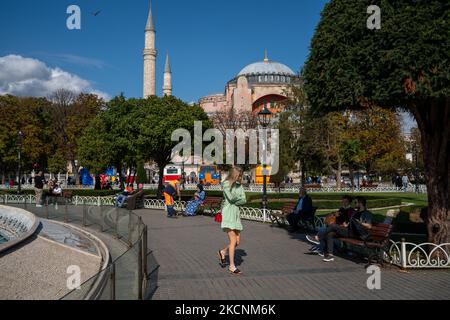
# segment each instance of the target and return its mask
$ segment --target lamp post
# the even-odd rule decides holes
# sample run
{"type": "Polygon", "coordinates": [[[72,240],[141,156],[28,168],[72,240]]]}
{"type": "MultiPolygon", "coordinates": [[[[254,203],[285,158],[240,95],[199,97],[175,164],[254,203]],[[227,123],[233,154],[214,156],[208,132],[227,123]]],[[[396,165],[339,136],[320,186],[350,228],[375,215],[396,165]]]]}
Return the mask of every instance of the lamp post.
{"type": "Polygon", "coordinates": [[[184,164],[185,162],[183,157],[182,164],[182,188],[184,191],[185,187],[185,181],[186,177],[185,172],[185,168],[184,164]]]}
{"type": "MultiPolygon", "coordinates": [[[[267,145],[267,141],[265,141],[266,145],[264,146],[263,165],[263,191],[262,208],[264,212],[264,216],[266,215],[267,205],[267,169],[266,171],[267,166],[266,151],[267,145]]],[[[265,129],[269,126],[271,119],[272,113],[267,109],[267,105],[265,103],[263,110],[258,113],[258,121],[260,125],[263,129],[265,129]]]]}
{"type": "Polygon", "coordinates": [[[21,194],[21,155],[23,139],[23,133],[20,129],[18,132],[18,143],[17,141],[18,149],[18,194],[21,194]]]}

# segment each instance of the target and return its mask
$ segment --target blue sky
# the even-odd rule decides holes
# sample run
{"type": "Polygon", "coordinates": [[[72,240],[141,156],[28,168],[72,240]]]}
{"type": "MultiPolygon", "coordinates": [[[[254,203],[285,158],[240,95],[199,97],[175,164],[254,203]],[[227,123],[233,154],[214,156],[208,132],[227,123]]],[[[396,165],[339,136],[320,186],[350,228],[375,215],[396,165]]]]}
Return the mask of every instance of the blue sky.
{"type": "MultiPolygon", "coordinates": [[[[245,65],[263,59],[265,47],[269,52],[269,58],[286,64],[294,70],[299,71],[308,54],[310,42],[322,10],[327,0],[229,0],[225,1],[207,0],[153,0],[154,19],[157,31],[157,48],[159,52],[157,64],[157,90],[161,94],[165,53],[170,53],[173,76],[174,95],[188,102],[196,101],[201,97],[211,93],[222,92],[227,81],[234,77],[245,65]]],[[[0,1],[0,57],[14,54],[39,60],[50,68],[58,68],[88,81],[92,88],[112,96],[123,93],[128,97],[140,97],[142,93],[142,51],[144,43],[144,29],[148,12],[149,0],[20,0],[20,1],[0,1]],[[69,31],[66,27],[66,8],[73,3],[81,7],[82,13],[82,30],[69,31]],[[98,10],[102,11],[97,17],[90,13],[98,10]]]]}

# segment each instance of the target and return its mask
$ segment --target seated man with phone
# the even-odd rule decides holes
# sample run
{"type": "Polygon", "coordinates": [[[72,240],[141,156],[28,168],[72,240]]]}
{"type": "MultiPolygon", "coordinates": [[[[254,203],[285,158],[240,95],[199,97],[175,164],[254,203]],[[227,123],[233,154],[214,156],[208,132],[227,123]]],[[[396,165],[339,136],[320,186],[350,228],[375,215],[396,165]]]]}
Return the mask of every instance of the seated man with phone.
{"type": "Polygon", "coordinates": [[[334,253],[334,242],[335,238],[343,237],[348,238],[357,238],[365,241],[370,239],[369,231],[372,227],[373,214],[366,209],[366,198],[359,196],[356,199],[356,207],[357,211],[351,218],[349,222],[345,222],[341,225],[335,224],[328,226],[324,233],[319,235],[320,247],[324,252],[318,254],[324,257],[323,261],[328,262],[334,261],[333,251],[334,253]]]}

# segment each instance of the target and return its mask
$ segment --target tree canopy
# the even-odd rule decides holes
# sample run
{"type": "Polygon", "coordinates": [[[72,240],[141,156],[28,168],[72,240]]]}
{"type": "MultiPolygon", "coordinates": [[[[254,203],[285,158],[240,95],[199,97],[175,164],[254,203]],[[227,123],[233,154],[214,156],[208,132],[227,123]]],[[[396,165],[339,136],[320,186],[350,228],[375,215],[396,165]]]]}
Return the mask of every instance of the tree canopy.
{"type": "Polygon", "coordinates": [[[450,96],[450,2],[443,0],[399,0],[395,1],[379,0],[364,0],[358,1],[332,0],[325,7],[311,45],[311,51],[303,72],[306,82],[306,90],[311,104],[318,110],[339,110],[364,107],[373,104],[383,107],[402,108],[408,109],[417,99],[438,98],[446,98],[450,96]],[[367,9],[371,5],[378,5],[381,9],[381,30],[369,30],[366,23],[368,18],[367,9]]]}
{"type": "Polygon", "coordinates": [[[450,224],[448,220],[450,204],[449,188],[450,172],[450,84],[450,2],[445,0],[363,0],[359,1],[331,0],[324,8],[321,19],[311,43],[311,51],[303,70],[306,92],[314,112],[319,113],[351,109],[362,110],[369,110],[375,107],[406,110],[412,113],[419,126],[424,160],[429,202],[427,221],[430,242],[441,243],[450,241],[450,224]],[[381,29],[368,30],[367,25],[368,15],[367,8],[371,5],[378,5],[381,10],[381,29]]]}

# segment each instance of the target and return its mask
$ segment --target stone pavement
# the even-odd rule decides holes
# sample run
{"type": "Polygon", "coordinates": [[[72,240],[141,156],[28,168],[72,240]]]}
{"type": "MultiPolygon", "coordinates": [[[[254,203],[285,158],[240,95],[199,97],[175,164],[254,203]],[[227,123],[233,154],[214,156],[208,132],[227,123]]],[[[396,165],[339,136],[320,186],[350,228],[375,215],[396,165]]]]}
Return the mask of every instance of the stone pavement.
{"type": "Polygon", "coordinates": [[[333,263],[324,263],[320,257],[307,254],[310,246],[302,234],[289,234],[283,229],[256,222],[243,221],[245,230],[242,234],[242,246],[237,250],[239,267],[244,273],[240,276],[233,276],[219,266],[217,251],[226,245],[226,235],[220,230],[220,226],[209,217],[201,216],[190,218],[167,219],[163,211],[151,210],[136,210],[148,227],[148,245],[160,267],[157,276],[157,288],[151,299],[158,300],[207,300],[211,299],[224,300],[240,300],[267,299],[271,300],[350,299],[450,299],[450,270],[402,271],[396,267],[384,267],[381,272],[381,290],[369,290],[366,285],[368,277],[363,262],[359,263],[344,257],[337,257],[333,263]]]}

